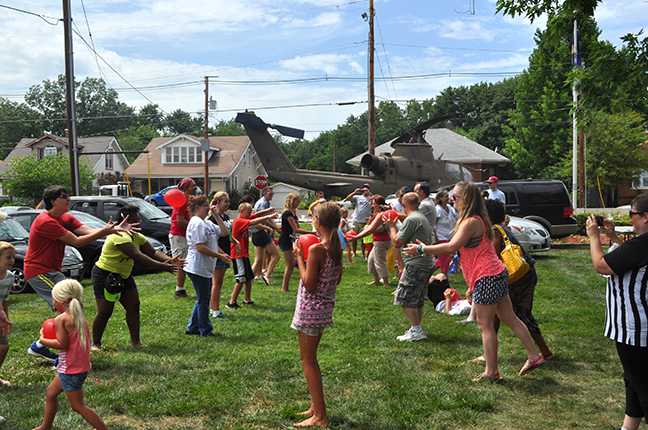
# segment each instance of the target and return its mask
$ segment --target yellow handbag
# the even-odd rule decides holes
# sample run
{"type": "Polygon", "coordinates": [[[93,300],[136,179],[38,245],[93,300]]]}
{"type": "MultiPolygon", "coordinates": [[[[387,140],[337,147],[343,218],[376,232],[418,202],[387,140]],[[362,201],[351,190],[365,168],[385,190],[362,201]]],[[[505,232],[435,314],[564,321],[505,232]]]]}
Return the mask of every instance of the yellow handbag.
{"type": "Polygon", "coordinates": [[[521,248],[519,245],[511,243],[509,239],[501,226],[495,225],[501,234],[505,245],[500,254],[500,258],[506,267],[509,273],[509,285],[515,282],[524,276],[529,271],[530,267],[528,263],[525,259],[521,248]]]}

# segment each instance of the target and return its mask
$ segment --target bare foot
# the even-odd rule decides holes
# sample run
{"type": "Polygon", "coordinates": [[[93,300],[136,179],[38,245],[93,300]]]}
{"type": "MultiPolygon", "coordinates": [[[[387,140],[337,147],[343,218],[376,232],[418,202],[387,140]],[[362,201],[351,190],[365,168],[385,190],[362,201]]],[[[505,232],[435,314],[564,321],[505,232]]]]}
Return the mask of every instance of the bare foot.
{"type": "Polygon", "coordinates": [[[368,282],[370,283],[366,283],[366,285],[379,285],[379,283],[373,282],[368,282]]]}
{"type": "Polygon", "coordinates": [[[301,416],[305,416],[309,417],[313,415],[313,412],[310,408],[309,410],[298,413],[295,414],[301,416]]]}
{"type": "Polygon", "coordinates": [[[323,428],[328,426],[328,421],[327,417],[319,418],[321,417],[312,417],[299,423],[293,424],[293,427],[319,427],[323,428]]]}
{"type": "Polygon", "coordinates": [[[390,294],[393,295],[395,296],[397,292],[397,290],[395,290],[390,294]]]}
{"type": "Polygon", "coordinates": [[[287,289],[283,290],[285,289],[282,289],[281,292],[289,292],[289,290],[287,289]]]}
{"type": "Polygon", "coordinates": [[[133,344],[131,344],[132,348],[144,348],[142,349],[148,348],[148,346],[140,342],[139,343],[133,344]]]}
{"type": "Polygon", "coordinates": [[[11,386],[11,383],[8,381],[1,379],[0,380],[0,384],[7,386],[11,386]]]}

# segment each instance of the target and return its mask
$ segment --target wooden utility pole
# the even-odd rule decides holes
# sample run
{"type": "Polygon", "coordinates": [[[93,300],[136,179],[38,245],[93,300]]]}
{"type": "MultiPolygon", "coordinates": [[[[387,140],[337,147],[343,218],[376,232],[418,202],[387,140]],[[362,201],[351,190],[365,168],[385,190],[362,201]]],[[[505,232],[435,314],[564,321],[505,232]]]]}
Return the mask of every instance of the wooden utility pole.
{"type": "Polygon", "coordinates": [[[73,51],[72,25],[70,0],[63,0],[64,37],[65,51],[66,92],[69,157],[70,159],[71,191],[71,195],[79,195],[80,191],[80,181],[79,172],[77,130],[76,128],[75,91],[73,51]]]}
{"type": "MultiPolygon", "coordinates": [[[[208,125],[209,100],[208,81],[209,77],[205,75],[205,116],[204,135],[204,139],[209,140],[208,125]]],[[[208,146],[204,152],[204,195],[209,196],[210,190],[208,164],[208,151],[209,147],[208,146]]]]}
{"type": "Polygon", "coordinates": [[[375,156],[375,126],[376,122],[375,115],[375,105],[374,82],[374,13],[373,0],[370,0],[369,5],[370,9],[369,14],[369,80],[368,85],[369,89],[368,100],[369,106],[368,108],[369,134],[368,138],[369,142],[369,153],[375,156]]]}

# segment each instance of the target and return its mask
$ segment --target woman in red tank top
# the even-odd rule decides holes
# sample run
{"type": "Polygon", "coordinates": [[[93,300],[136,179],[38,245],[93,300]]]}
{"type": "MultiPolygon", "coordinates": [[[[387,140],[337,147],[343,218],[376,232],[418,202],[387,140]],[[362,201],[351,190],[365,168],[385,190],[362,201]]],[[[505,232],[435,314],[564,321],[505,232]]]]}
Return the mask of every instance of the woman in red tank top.
{"type": "Polygon", "coordinates": [[[523,375],[544,364],[544,360],[538,352],[527,328],[515,315],[508,292],[508,273],[496,254],[492,241],[493,233],[484,202],[478,187],[473,183],[460,182],[454,188],[454,198],[458,206],[459,216],[455,226],[454,235],[450,242],[435,245],[409,244],[404,250],[404,254],[412,256],[419,254],[449,254],[459,251],[462,268],[467,284],[473,292],[473,301],[477,314],[477,320],[482,336],[486,366],[485,371],[472,380],[476,381],[483,379],[500,379],[497,354],[498,342],[494,325],[495,315],[514,332],[524,345],[528,358],[519,374],[523,375]]]}

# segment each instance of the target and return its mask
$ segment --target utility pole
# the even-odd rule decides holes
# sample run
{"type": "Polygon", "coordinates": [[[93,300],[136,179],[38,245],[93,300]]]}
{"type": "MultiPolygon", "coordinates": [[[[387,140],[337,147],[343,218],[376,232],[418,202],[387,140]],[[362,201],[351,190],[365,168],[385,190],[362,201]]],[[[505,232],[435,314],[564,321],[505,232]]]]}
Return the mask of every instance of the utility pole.
{"type": "MultiPolygon", "coordinates": [[[[578,99],[578,95],[575,84],[572,85],[572,90],[574,109],[572,121],[573,121],[572,128],[573,151],[572,170],[572,204],[574,208],[578,208],[578,131],[576,114],[578,99]]],[[[579,49],[578,44],[577,21],[576,17],[574,18],[573,35],[572,58],[572,63],[574,67],[578,67],[578,55],[579,49]]],[[[577,10],[573,12],[576,14],[577,10]]]]}
{"type": "Polygon", "coordinates": [[[80,191],[79,164],[78,143],[77,138],[75,100],[75,86],[74,73],[73,50],[72,27],[71,9],[70,0],[63,0],[64,37],[65,51],[66,87],[68,138],[70,165],[71,184],[72,188],[71,195],[79,195],[80,191]]]}
{"type": "Polygon", "coordinates": [[[208,123],[209,102],[208,89],[208,81],[209,77],[205,75],[205,117],[204,134],[204,138],[208,143],[206,148],[204,148],[204,194],[209,197],[209,190],[210,186],[209,182],[208,159],[209,142],[208,123]]]}
{"type": "Polygon", "coordinates": [[[369,153],[375,156],[375,126],[376,122],[375,113],[374,74],[374,11],[373,0],[370,0],[369,5],[369,54],[368,58],[369,64],[368,100],[369,106],[368,108],[369,134],[368,138],[369,142],[369,153]]]}

